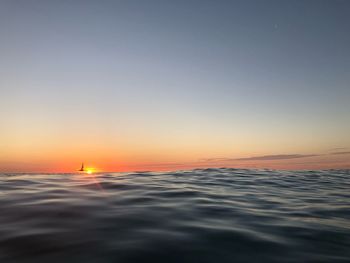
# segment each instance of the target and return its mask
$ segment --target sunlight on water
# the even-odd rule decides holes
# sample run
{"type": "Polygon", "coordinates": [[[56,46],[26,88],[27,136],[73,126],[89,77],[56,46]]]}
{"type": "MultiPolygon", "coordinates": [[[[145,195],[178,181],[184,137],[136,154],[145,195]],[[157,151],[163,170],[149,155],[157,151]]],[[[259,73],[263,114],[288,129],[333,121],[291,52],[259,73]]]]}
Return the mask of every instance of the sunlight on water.
{"type": "Polygon", "coordinates": [[[0,262],[229,262],[349,262],[350,256],[350,170],[293,172],[281,171],[232,169],[198,169],[196,170],[161,173],[143,172],[138,173],[46,174],[0,174],[0,262]]]}

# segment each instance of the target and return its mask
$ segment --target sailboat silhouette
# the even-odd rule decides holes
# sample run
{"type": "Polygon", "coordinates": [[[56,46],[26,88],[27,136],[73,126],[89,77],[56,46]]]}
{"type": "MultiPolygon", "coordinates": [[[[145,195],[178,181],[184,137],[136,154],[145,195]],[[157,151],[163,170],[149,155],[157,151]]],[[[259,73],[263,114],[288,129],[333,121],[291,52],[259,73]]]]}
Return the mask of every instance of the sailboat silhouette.
{"type": "Polygon", "coordinates": [[[80,170],[77,171],[85,171],[84,167],[84,163],[82,163],[82,165],[80,169],[80,170]]]}

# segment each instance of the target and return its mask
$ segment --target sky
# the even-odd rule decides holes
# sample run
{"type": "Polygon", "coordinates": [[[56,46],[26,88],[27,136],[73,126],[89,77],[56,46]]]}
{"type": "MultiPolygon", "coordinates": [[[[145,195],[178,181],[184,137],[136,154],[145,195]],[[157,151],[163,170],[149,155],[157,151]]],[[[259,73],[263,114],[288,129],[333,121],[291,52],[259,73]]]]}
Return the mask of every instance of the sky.
{"type": "Polygon", "coordinates": [[[188,169],[199,167],[231,167],[289,169],[315,169],[350,168],[350,2],[345,0],[289,1],[201,1],[135,0],[125,1],[65,1],[1,0],[0,8],[0,172],[70,172],[80,168],[81,162],[102,171],[165,170],[188,169]]]}

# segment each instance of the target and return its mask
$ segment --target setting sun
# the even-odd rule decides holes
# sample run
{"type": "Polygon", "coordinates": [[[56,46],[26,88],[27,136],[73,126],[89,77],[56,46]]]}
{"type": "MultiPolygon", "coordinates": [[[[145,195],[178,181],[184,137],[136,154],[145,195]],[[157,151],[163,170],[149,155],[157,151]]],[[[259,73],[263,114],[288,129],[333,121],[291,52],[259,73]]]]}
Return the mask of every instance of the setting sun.
{"type": "Polygon", "coordinates": [[[96,172],[96,169],[91,167],[89,167],[85,169],[85,173],[88,174],[92,174],[96,172]]]}

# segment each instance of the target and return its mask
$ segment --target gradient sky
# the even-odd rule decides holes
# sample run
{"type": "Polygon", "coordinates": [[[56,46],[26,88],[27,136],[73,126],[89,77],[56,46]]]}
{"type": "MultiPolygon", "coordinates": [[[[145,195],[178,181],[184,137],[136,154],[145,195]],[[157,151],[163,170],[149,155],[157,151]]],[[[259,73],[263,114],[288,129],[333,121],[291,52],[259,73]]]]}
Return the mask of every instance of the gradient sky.
{"type": "Polygon", "coordinates": [[[350,168],[350,1],[246,1],[143,1],[31,1],[1,0],[0,5],[0,120],[0,171],[73,171],[79,167],[82,160],[100,170],[165,170],[217,166],[295,169],[350,168]]]}

